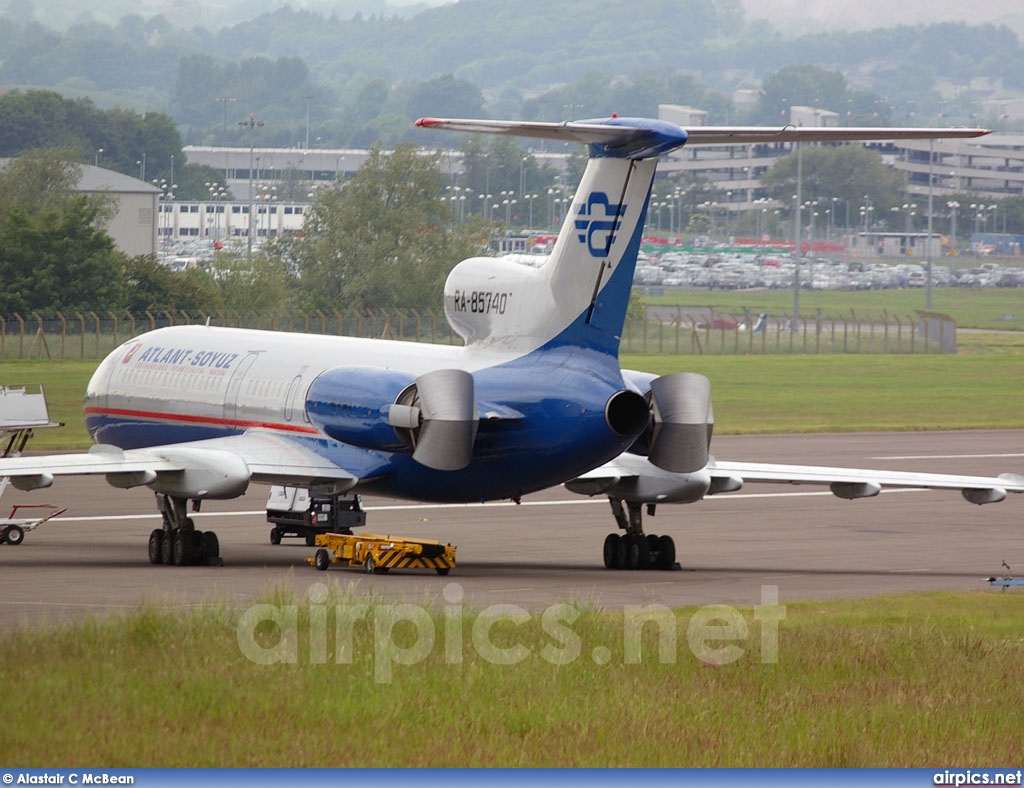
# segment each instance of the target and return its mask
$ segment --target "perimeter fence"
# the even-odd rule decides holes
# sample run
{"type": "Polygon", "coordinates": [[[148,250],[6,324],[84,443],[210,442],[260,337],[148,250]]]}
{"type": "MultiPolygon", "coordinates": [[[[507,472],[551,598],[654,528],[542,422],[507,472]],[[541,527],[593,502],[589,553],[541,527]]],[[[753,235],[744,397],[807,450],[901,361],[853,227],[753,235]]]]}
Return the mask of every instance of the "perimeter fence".
{"type": "MultiPolygon", "coordinates": [[[[948,316],[925,312],[901,316],[887,314],[835,316],[817,315],[793,322],[788,317],[765,314],[735,318],[707,308],[665,309],[649,308],[644,317],[626,320],[621,345],[622,353],[734,355],[871,353],[891,354],[956,352],[956,326],[948,316]]],[[[0,316],[0,359],[101,359],[119,344],[148,331],[170,325],[199,324],[329,335],[377,338],[458,345],[462,343],[440,312],[407,310],[352,310],[293,314],[187,313],[181,311],[139,314],[38,312],[0,316]]]]}

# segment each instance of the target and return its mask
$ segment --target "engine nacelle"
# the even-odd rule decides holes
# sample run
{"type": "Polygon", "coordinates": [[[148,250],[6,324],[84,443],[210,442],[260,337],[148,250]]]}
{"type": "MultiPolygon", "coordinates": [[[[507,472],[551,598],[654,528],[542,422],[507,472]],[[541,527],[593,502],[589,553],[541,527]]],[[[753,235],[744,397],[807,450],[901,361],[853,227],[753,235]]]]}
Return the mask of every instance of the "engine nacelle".
{"type": "MultiPolygon", "coordinates": [[[[339,367],[322,372],[309,386],[305,406],[311,423],[335,440],[364,448],[390,452],[410,451],[412,447],[407,436],[403,436],[389,420],[389,410],[416,381],[411,373],[372,367],[339,367]]],[[[418,426],[418,418],[409,425],[413,427],[418,426]]]]}
{"type": "Polygon", "coordinates": [[[694,373],[681,372],[650,379],[646,395],[650,410],[650,427],[631,448],[632,452],[647,455],[652,464],[667,471],[678,473],[692,473],[705,467],[710,459],[710,445],[713,429],[713,414],[710,392],[710,382],[705,376],[694,373]]]}
{"type": "Polygon", "coordinates": [[[307,394],[306,407],[311,423],[337,441],[369,449],[388,452],[413,452],[413,459],[425,466],[440,470],[458,470],[467,466],[471,459],[479,420],[473,376],[464,370],[454,369],[435,370],[416,377],[404,372],[368,367],[343,367],[326,371],[315,379],[307,394]]]}

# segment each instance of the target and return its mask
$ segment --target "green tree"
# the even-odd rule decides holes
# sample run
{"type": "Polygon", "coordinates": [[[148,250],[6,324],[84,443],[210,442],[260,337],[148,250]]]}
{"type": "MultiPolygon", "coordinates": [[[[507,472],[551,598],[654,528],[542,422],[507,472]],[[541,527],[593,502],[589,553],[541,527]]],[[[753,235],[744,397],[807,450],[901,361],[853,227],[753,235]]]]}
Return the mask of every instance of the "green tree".
{"type": "Polygon", "coordinates": [[[167,176],[172,159],[184,164],[180,134],[170,116],[160,113],[139,114],[121,109],[100,110],[88,99],[70,100],[50,91],[14,92],[0,96],[0,156],[16,156],[31,149],[58,148],[64,151],[74,151],[73,160],[92,164],[98,161],[101,166],[137,177],[141,174],[141,161],[147,160],[147,181],[157,176],[167,176]]]}
{"type": "Polygon", "coordinates": [[[343,308],[440,308],[445,277],[454,264],[478,251],[466,233],[451,227],[452,214],[448,203],[443,199],[449,180],[442,170],[440,154],[425,156],[410,144],[403,144],[386,154],[380,146],[372,148],[365,164],[343,188],[321,191],[308,211],[303,234],[271,248],[281,268],[296,273],[303,307],[328,311],[343,308]]]}
{"type": "Polygon", "coordinates": [[[107,308],[120,308],[124,301],[124,290],[126,257],[115,249],[113,240],[95,225],[100,210],[84,196],[70,198],[62,211],[47,210],[33,216],[18,206],[11,209],[0,233],[0,279],[5,285],[0,292],[0,313],[64,310],[71,311],[88,311],[100,304],[107,308]]]}
{"type": "Polygon", "coordinates": [[[27,216],[31,217],[46,211],[60,212],[68,202],[81,177],[81,166],[74,162],[75,153],[66,149],[31,150],[12,160],[5,169],[0,169],[0,224],[4,223],[5,219],[16,206],[27,216]]]}
{"type": "Polygon", "coordinates": [[[401,112],[411,118],[430,116],[453,117],[483,117],[484,98],[479,88],[464,80],[454,78],[452,74],[445,74],[426,81],[416,81],[397,92],[402,103],[401,112]]]}
{"type": "Polygon", "coordinates": [[[755,122],[773,125],[789,122],[790,107],[797,106],[843,109],[847,104],[847,91],[845,79],[841,73],[830,71],[815,65],[790,65],[780,69],[765,80],[757,106],[755,122]]]}
{"type": "Polygon", "coordinates": [[[227,312],[269,314],[281,311],[289,305],[290,279],[279,256],[268,256],[264,254],[249,256],[221,252],[216,255],[210,269],[214,284],[219,294],[220,308],[227,312]]]}
{"type": "Polygon", "coordinates": [[[223,297],[208,273],[197,269],[189,269],[183,272],[177,272],[160,263],[155,256],[145,255],[133,258],[127,262],[125,269],[126,294],[125,309],[134,314],[141,315],[148,311],[153,314],[184,311],[191,315],[216,313],[223,308],[223,297]]]}
{"type": "MultiPolygon", "coordinates": [[[[871,205],[877,220],[885,220],[889,215],[890,209],[899,203],[905,186],[904,178],[899,172],[885,164],[880,153],[857,144],[805,147],[802,153],[802,198],[805,202],[816,200],[823,204],[837,198],[849,205],[852,216],[860,206],[871,205]]],[[[766,173],[762,181],[776,199],[781,201],[785,210],[791,212],[796,193],[798,154],[794,152],[782,158],[766,173]]]]}

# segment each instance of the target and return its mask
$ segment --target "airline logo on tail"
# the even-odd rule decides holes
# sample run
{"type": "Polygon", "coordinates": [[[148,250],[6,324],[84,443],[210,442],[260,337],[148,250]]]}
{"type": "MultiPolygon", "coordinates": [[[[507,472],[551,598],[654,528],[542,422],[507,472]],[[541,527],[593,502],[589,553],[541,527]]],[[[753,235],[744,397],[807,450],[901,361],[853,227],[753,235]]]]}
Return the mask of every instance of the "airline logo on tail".
{"type": "Polygon", "coordinates": [[[580,204],[576,211],[579,218],[575,219],[575,226],[578,233],[578,240],[586,245],[591,256],[597,258],[607,258],[613,243],[615,233],[620,229],[622,219],[628,207],[624,204],[611,204],[606,193],[594,191],[589,195],[586,202],[580,204]]]}

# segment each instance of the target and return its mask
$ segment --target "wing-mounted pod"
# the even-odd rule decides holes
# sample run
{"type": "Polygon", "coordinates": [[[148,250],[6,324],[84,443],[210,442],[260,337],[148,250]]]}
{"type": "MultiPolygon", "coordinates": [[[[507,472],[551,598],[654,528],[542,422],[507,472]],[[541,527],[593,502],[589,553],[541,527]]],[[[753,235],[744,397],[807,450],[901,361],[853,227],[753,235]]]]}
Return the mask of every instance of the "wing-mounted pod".
{"type": "MultiPolygon", "coordinates": [[[[189,498],[232,499],[244,494],[248,486],[251,474],[246,462],[235,453],[216,449],[180,446],[171,445],[154,452],[170,463],[181,466],[182,470],[157,473],[153,479],[147,481],[148,476],[139,477],[138,481],[143,481],[156,492],[176,497],[189,498]]],[[[119,486],[117,482],[124,482],[123,476],[118,479],[116,474],[110,474],[107,479],[115,486],[119,486]]]]}
{"type": "Polygon", "coordinates": [[[472,376],[463,370],[453,369],[436,370],[417,377],[405,372],[368,367],[341,367],[325,371],[313,381],[307,394],[306,407],[311,423],[335,440],[368,449],[389,452],[413,452],[413,458],[425,466],[441,470],[457,470],[467,466],[471,458],[479,419],[472,376]]]}
{"type": "Polygon", "coordinates": [[[648,457],[653,464],[662,469],[677,473],[692,473],[705,467],[709,459],[709,451],[713,428],[713,414],[710,392],[710,381],[704,376],[696,373],[682,372],[659,377],[651,381],[648,396],[651,414],[651,428],[647,437],[648,457]]]}
{"type": "Polygon", "coordinates": [[[877,496],[881,491],[881,485],[874,481],[854,482],[847,482],[835,481],[830,484],[830,489],[833,494],[840,498],[851,500],[877,496]]]}
{"type": "Polygon", "coordinates": [[[980,505],[1000,502],[1005,500],[1008,490],[1019,492],[1024,485],[1024,475],[1009,473],[1001,473],[996,478],[1006,484],[1002,486],[987,488],[965,488],[961,490],[962,495],[968,502],[980,505]]]}

